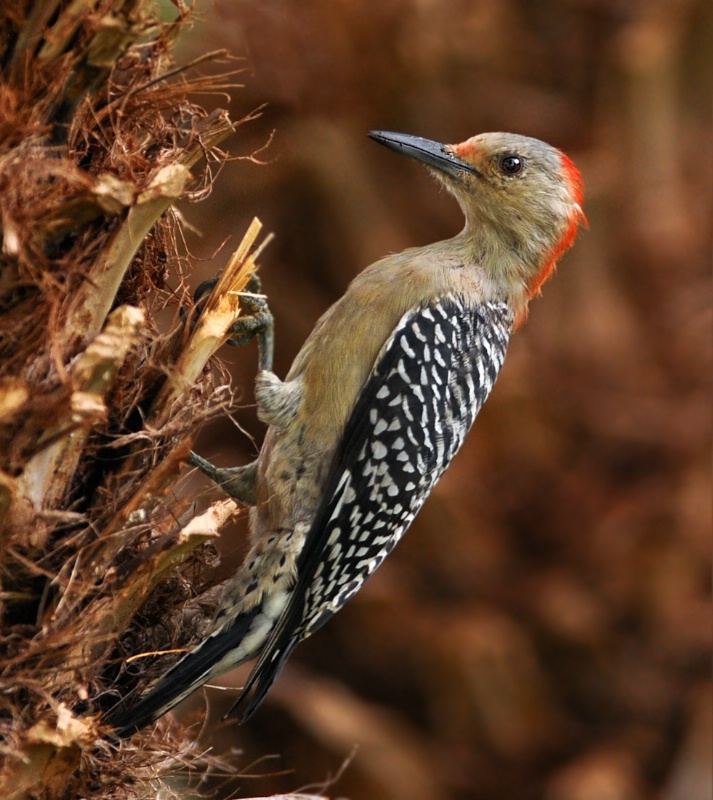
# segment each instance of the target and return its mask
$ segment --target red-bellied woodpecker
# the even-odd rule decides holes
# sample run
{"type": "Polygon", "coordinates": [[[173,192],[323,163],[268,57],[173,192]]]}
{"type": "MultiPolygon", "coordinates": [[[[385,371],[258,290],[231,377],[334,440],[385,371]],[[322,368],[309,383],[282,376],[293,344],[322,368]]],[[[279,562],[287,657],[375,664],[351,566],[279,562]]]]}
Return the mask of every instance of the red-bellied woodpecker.
{"type": "Polygon", "coordinates": [[[572,245],[582,217],[582,179],[572,162],[560,151],[536,139],[505,133],[481,134],[454,146],[407,135],[372,131],[373,140],[424,163],[456,197],[466,217],[465,228],[453,238],[386,257],[364,270],[318,322],[283,383],[271,371],[268,355],[256,383],[258,414],[269,426],[258,460],[247,467],[221,471],[196,456],[192,459],[233,495],[251,504],[251,549],[243,566],[226,587],[209,636],[168,671],[134,707],[108,720],[124,736],[162,715],[206,681],[253,657],[260,656],[237,702],[245,719],[256,710],[293,648],[316,630],[354,595],[396,545],[455,454],[493,386],[503,362],[510,333],[525,320],[529,301],[552,271],[558,258],[572,245]]]}

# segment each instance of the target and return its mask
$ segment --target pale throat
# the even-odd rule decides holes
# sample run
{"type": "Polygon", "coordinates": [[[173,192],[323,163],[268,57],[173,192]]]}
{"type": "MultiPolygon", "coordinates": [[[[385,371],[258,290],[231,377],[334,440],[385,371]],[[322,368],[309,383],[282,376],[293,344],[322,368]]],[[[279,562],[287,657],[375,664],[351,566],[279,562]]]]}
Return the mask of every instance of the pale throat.
{"type": "Polygon", "coordinates": [[[466,258],[481,275],[484,293],[494,299],[507,299],[516,307],[527,303],[530,296],[530,287],[534,279],[547,267],[554,244],[551,237],[535,229],[532,236],[526,240],[516,237],[488,220],[466,214],[466,225],[457,238],[467,254],[466,258]]]}

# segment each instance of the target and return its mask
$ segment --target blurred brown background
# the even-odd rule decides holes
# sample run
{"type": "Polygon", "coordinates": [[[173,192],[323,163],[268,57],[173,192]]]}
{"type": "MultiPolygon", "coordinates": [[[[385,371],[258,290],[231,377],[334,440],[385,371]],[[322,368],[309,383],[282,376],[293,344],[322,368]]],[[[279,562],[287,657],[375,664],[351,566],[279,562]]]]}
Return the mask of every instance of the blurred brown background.
{"type": "MultiPolygon", "coordinates": [[[[183,212],[202,235],[189,234],[188,247],[202,262],[195,280],[217,272],[255,214],[277,237],[262,259],[262,276],[277,322],[276,372],[282,376],[316,320],[361,268],[388,252],[454,235],[462,223],[457,206],[418,166],[369,142],[365,131],[380,127],[454,143],[484,130],[509,130],[541,138],[566,150],[583,170],[590,230],[582,234],[514,340],[500,380],[466,445],[398,549],[354,601],[296,653],[261,712],[243,728],[216,722],[235,692],[197,694],[187,708],[210,706],[215,722],[205,742],[243,751],[238,760],[252,776],[220,784],[228,797],[261,795],[326,782],[353,755],[341,778],[324,794],[361,800],[702,800],[710,798],[711,700],[707,682],[710,642],[710,398],[711,96],[713,7],[704,0],[222,0],[202,6],[201,19],[185,43],[185,58],[224,46],[240,57],[242,87],[229,94],[234,119],[266,103],[261,118],[242,127],[210,201],[183,212]]],[[[247,437],[228,422],[207,428],[198,449],[221,464],[244,464],[256,451],[247,437]]],[[[252,401],[255,353],[225,348],[247,407],[252,401]]],[[[259,443],[263,430],[248,407],[235,418],[259,443]]],[[[241,556],[242,528],[225,547],[226,566],[241,556]]],[[[232,673],[223,683],[239,686],[243,673],[232,673]]]]}

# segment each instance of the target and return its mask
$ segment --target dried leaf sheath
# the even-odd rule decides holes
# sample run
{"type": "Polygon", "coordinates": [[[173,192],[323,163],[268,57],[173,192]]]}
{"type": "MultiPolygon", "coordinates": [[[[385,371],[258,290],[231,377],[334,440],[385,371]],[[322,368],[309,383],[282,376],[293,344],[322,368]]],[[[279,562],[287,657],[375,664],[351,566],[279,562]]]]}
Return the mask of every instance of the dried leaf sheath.
{"type": "MultiPolygon", "coordinates": [[[[188,502],[171,493],[199,424],[231,404],[230,390],[215,388],[207,364],[239,311],[239,294],[253,269],[259,223],[255,221],[222,279],[228,284],[224,309],[207,308],[193,332],[184,330],[177,313],[178,301],[188,303],[174,202],[209,196],[212,163],[224,157],[217,146],[237,127],[223,110],[207,113],[188,98],[192,90],[222,90],[233,81],[230,75],[196,76],[171,60],[171,48],[188,15],[180,4],[175,21],[162,21],[149,0],[5,4],[0,11],[0,668],[0,795],[5,798],[125,797],[128,781],[133,797],[156,796],[149,781],[159,777],[167,756],[183,758],[169,738],[116,752],[101,740],[90,699],[110,705],[129,687],[118,668],[117,643],[127,635],[139,655],[158,649],[152,642],[159,606],[145,601],[170,572],[159,593],[163,617],[205,587],[205,565],[212,559],[211,541],[237,508],[225,500],[190,520],[188,502]],[[161,331],[155,315],[173,305],[175,323],[161,331]]],[[[131,671],[141,673],[151,659],[134,659],[131,671]]]]}

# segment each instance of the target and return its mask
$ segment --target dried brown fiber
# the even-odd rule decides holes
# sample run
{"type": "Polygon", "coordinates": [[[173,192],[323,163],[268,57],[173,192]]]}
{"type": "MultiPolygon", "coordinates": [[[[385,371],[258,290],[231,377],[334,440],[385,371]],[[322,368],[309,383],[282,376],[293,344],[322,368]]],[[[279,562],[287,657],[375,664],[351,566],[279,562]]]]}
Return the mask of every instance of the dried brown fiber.
{"type": "Polygon", "coordinates": [[[172,621],[171,611],[205,588],[205,567],[215,559],[210,541],[237,507],[222,500],[197,517],[171,490],[200,422],[230,407],[233,397],[205,366],[239,312],[239,293],[255,266],[250,250],[261,230],[256,219],[221,280],[225,291],[208,305],[195,328],[182,324],[178,305],[190,306],[184,278],[191,265],[182,253],[180,223],[172,205],[178,200],[198,201],[209,195],[215,167],[225,156],[217,146],[237,128],[224,111],[206,112],[188,98],[198,90],[215,94],[230,87],[235,72],[204,78],[193,64],[178,67],[171,58],[172,45],[188,20],[188,9],[177,1],[169,19],[149,0],[6,2],[0,10],[0,504],[0,796],[12,800],[36,798],[135,798],[156,796],[161,775],[218,766],[170,732],[160,741],[146,733],[121,746],[103,741],[98,711],[115,703],[151,673],[151,657],[131,661],[128,676],[121,653],[150,653],[166,645],[155,637],[170,634],[175,648],[197,631],[172,621]],[[146,602],[167,571],[179,565],[146,602]]]}

